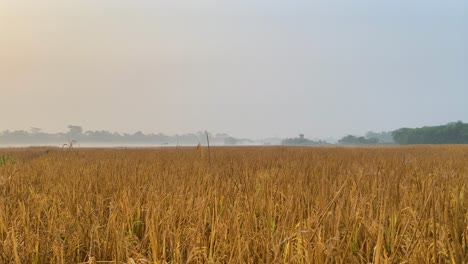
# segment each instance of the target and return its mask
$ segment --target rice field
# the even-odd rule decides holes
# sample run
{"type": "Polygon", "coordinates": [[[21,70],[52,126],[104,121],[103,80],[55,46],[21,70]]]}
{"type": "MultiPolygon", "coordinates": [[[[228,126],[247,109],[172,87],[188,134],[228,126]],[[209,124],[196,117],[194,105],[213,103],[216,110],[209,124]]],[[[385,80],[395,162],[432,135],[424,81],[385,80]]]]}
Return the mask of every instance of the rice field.
{"type": "Polygon", "coordinates": [[[0,149],[0,263],[464,263],[468,262],[468,146],[411,146],[407,147],[212,147],[209,155],[207,148],[115,149],[85,149],[65,150],[48,148],[0,149]]]}

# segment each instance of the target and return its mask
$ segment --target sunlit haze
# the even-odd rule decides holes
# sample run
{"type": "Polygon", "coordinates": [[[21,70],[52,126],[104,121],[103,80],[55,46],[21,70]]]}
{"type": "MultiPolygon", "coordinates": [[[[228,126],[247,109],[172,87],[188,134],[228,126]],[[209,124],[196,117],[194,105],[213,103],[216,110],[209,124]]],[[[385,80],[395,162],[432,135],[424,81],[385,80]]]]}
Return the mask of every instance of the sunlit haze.
{"type": "Polygon", "coordinates": [[[85,129],[124,132],[138,131],[173,134],[207,130],[239,137],[262,138],[274,136],[287,137],[303,133],[312,138],[339,137],[348,134],[363,134],[368,130],[385,131],[407,126],[437,125],[459,120],[468,121],[468,1],[414,1],[410,0],[366,1],[274,1],[244,0],[236,1],[66,0],[0,0],[0,111],[2,115],[0,130],[28,129],[32,126],[53,132],[66,130],[69,124],[80,125],[85,129]]]}

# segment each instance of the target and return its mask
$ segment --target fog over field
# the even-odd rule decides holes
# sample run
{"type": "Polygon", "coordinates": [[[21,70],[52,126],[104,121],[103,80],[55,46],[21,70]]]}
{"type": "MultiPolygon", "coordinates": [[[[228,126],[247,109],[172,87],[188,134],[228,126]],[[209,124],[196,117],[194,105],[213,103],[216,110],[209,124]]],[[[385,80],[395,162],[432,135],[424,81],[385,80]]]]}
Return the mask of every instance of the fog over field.
{"type": "Polygon", "coordinates": [[[183,134],[203,130],[224,133],[242,138],[291,137],[303,133],[312,138],[340,137],[346,134],[363,134],[368,131],[387,131],[406,126],[438,125],[458,120],[468,120],[466,101],[468,97],[468,1],[427,1],[417,0],[375,1],[367,0],[347,1],[329,0],[307,1],[251,1],[156,1],[148,0],[126,1],[1,0],[0,5],[0,109],[2,116],[0,131],[38,127],[50,132],[64,132],[67,124],[79,125],[91,130],[104,130],[129,133],[140,131],[147,133],[183,134]]]}

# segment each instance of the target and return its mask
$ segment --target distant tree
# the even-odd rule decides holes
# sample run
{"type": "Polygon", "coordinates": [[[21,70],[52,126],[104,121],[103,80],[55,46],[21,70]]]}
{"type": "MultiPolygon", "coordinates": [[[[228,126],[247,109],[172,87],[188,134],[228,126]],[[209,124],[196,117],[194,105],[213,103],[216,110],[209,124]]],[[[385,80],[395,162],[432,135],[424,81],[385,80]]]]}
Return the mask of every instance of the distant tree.
{"type": "Polygon", "coordinates": [[[218,137],[223,138],[229,137],[229,135],[225,133],[219,133],[214,136],[218,137]]]}
{"type": "Polygon", "coordinates": [[[233,137],[226,137],[224,140],[224,144],[227,145],[234,145],[238,144],[239,140],[233,137]]]}
{"type": "Polygon", "coordinates": [[[379,143],[388,144],[394,143],[392,132],[374,132],[370,131],[366,133],[365,138],[368,139],[374,138],[378,140],[379,143]]]}
{"type": "Polygon", "coordinates": [[[35,127],[31,127],[30,130],[31,133],[34,134],[38,134],[42,133],[42,129],[40,128],[35,127]]]}
{"type": "Polygon", "coordinates": [[[71,137],[75,139],[76,138],[80,138],[83,134],[83,130],[81,126],[70,125],[68,126],[69,132],[66,134],[71,137]]]}
{"type": "Polygon", "coordinates": [[[409,139],[411,135],[411,129],[409,128],[402,128],[392,132],[392,135],[395,142],[399,144],[408,144],[409,139]]]}
{"type": "Polygon", "coordinates": [[[305,145],[303,146],[312,145],[324,145],[328,144],[328,143],[322,140],[320,140],[316,141],[305,138],[303,134],[300,134],[299,137],[293,138],[289,138],[282,140],[282,145],[305,145]]]}
{"type": "Polygon", "coordinates": [[[352,135],[348,135],[337,141],[339,144],[348,145],[372,145],[377,144],[379,143],[378,139],[374,138],[370,138],[368,139],[364,137],[359,137],[352,135]]]}
{"type": "Polygon", "coordinates": [[[84,135],[83,140],[84,140],[92,142],[112,142],[114,138],[114,134],[108,131],[103,130],[101,131],[87,131],[84,135]]]}

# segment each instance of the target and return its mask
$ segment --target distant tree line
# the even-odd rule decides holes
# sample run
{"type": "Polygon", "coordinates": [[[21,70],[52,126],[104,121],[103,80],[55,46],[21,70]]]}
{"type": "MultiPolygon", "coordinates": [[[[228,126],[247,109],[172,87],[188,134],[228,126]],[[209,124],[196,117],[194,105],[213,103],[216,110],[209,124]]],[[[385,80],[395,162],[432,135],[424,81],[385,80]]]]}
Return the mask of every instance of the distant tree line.
{"type": "Polygon", "coordinates": [[[396,143],[401,144],[468,144],[468,124],[458,121],[439,126],[427,126],[419,128],[403,128],[393,131],[392,135],[396,143]]]}
{"type": "Polygon", "coordinates": [[[285,139],[282,141],[282,145],[301,145],[305,146],[318,145],[323,145],[330,144],[326,142],[321,140],[316,141],[305,138],[303,134],[302,134],[298,136],[300,137],[293,138],[289,138],[285,139]]]}
{"type": "Polygon", "coordinates": [[[391,144],[395,143],[393,138],[392,131],[386,132],[375,132],[369,131],[371,132],[367,132],[365,136],[366,139],[377,139],[379,144],[391,144]]]}
{"type": "Polygon", "coordinates": [[[387,144],[392,144],[394,143],[392,135],[392,132],[374,132],[370,131],[372,132],[367,132],[365,136],[360,136],[348,135],[338,140],[338,144],[347,145],[366,145],[387,144]]]}
{"type": "Polygon", "coordinates": [[[229,137],[224,138],[224,145],[246,145],[256,143],[252,140],[248,139],[240,139],[232,137],[229,136],[229,137]]]}
{"type": "MultiPolygon", "coordinates": [[[[44,144],[63,144],[75,140],[80,143],[99,144],[134,144],[157,145],[189,145],[206,144],[206,136],[205,132],[201,132],[170,136],[161,133],[155,134],[145,134],[139,131],[132,134],[124,133],[111,132],[103,130],[99,131],[84,131],[81,126],[69,125],[67,132],[53,133],[49,133],[43,132],[41,128],[31,127],[30,131],[20,130],[13,131],[7,130],[0,133],[0,145],[19,144],[25,145],[44,144]]],[[[404,144],[468,144],[468,124],[458,121],[439,126],[427,126],[419,128],[401,128],[394,131],[384,132],[369,132],[364,136],[348,135],[338,140],[337,144],[348,145],[404,144]]],[[[247,139],[240,139],[232,137],[227,134],[213,134],[209,133],[210,144],[217,145],[239,145],[254,144],[254,141],[247,139]]],[[[280,142],[284,145],[326,145],[331,143],[321,140],[313,140],[305,138],[302,133],[299,137],[291,138],[286,138],[280,142]]]]}
{"type": "Polygon", "coordinates": [[[360,136],[348,135],[338,140],[338,144],[349,145],[365,145],[388,144],[398,144],[402,145],[413,144],[468,144],[468,124],[459,121],[457,122],[452,122],[445,125],[435,126],[428,126],[417,128],[402,128],[389,132],[382,132],[378,133],[374,132],[369,132],[364,136],[360,136]]]}
{"type": "MultiPolygon", "coordinates": [[[[98,143],[119,144],[143,144],[166,145],[189,145],[206,144],[206,136],[205,132],[201,132],[170,136],[161,133],[155,134],[145,134],[140,131],[131,134],[125,133],[110,132],[105,130],[97,131],[84,131],[81,126],[69,125],[67,132],[53,133],[47,133],[42,131],[42,129],[33,127],[29,131],[21,130],[12,131],[8,130],[0,132],[0,144],[6,145],[7,144],[63,144],[75,139],[80,143],[87,143],[94,144],[98,143]]],[[[222,145],[228,142],[232,144],[236,144],[244,141],[229,136],[228,134],[214,134],[208,133],[210,140],[210,144],[217,145],[222,145]]]]}
{"type": "Polygon", "coordinates": [[[362,136],[358,137],[359,136],[349,135],[348,135],[337,141],[339,144],[348,145],[374,145],[379,143],[379,140],[375,138],[369,138],[369,139],[362,136]]]}

